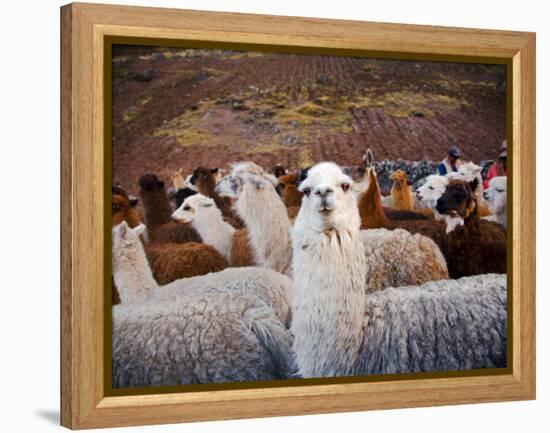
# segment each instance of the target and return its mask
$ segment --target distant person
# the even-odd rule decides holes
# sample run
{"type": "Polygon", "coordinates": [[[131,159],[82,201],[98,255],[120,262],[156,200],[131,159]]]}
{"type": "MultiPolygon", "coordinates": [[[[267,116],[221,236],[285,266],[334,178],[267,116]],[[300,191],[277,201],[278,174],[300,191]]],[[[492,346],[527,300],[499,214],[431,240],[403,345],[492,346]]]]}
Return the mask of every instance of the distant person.
{"type": "Polygon", "coordinates": [[[461,154],[460,150],[455,144],[448,150],[448,156],[444,159],[443,159],[438,167],[438,171],[440,175],[444,176],[449,173],[457,171],[461,164],[461,159],[460,161],[461,154]]]}
{"type": "Polygon", "coordinates": [[[489,181],[493,178],[499,176],[507,176],[507,140],[504,140],[499,150],[499,154],[498,161],[492,164],[488,171],[484,181],[483,182],[483,188],[487,189],[489,185],[489,181]]]}

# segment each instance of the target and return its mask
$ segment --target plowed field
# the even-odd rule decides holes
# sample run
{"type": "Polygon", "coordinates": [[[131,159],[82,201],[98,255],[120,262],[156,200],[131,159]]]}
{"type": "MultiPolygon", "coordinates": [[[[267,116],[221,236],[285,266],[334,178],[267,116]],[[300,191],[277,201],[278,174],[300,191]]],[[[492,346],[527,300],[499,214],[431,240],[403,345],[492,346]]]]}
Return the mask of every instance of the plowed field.
{"type": "Polygon", "coordinates": [[[155,173],[166,180],[171,173],[181,167],[188,173],[198,164],[223,167],[238,160],[252,160],[268,168],[278,163],[291,167],[301,167],[323,160],[332,160],[344,165],[358,164],[366,148],[372,148],[376,159],[441,160],[450,145],[457,144],[463,151],[465,159],[477,161],[494,158],[506,132],[506,74],[504,66],[454,63],[403,61],[345,57],[208,50],[195,50],[118,46],[113,51],[113,182],[119,183],[131,193],[137,193],[137,178],[147,172],[155,173]]]}

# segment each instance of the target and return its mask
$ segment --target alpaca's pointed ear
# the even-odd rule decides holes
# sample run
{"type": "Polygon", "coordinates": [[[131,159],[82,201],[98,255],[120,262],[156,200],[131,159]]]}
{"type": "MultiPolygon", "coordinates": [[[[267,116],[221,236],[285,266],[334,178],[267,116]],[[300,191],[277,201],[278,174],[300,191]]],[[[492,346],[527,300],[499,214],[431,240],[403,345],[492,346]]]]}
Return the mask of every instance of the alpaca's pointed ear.
{"type": "Polygon", "coordinates": [[[213,199],[207,198],[205,198],[201,200],[200,205],[202,207],[211,207],[215,205],[215,203],[213,199]]]}
{"type": "Polygon", "coordinates": [[[139,199],[135,197],[131,196],[129,198],[129,203],[131,207],[136,207],[139,202],[139,199]]]}
{"type": "Polygon", "coordinates": [[[127,235],[129,227],[126,221],[122,221],[118,226],[116,233],[119,238],[123,239],[127,237],[127,235]]]}
{"type": "Polygon", "coordinates": [[[212,168],[211,171],[212,174],[214,174],[218,173],[219,169],[217,166],[216,168],[212,168]]]}
{"type": "Polygon", "coordinates": [[[133,233],[139,236],[144,232],[146,228],[145,224],[141,224],[136,227],[132,229],[133,233]]]}
{"type": "Polygon", "coordinates": [[[479,183],[478,178],[476,177],[470,182],[470,186],[473,193],[475,193],[478,187],[479,183]]]}
{"type": "Polygon", "coordinates": [[[164,181],[159,180],[157,184],[160,188],[164,188],[165,184],[164,181]]]}
{"type": "Polygon", "coordinates": [[[370,148],[367,149],[365,164],[366,162],[366,167],[369,168],[371,167],[374,161],[374,157],[372,152],[370,148]]]}

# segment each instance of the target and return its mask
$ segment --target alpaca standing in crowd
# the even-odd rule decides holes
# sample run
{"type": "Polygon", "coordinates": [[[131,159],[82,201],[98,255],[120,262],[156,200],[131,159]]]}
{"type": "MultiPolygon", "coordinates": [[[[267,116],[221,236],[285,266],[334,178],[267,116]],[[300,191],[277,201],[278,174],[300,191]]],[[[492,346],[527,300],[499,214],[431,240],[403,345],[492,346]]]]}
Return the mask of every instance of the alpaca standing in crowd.
{"type": "Polygon", "coordinates": [[[457,282],[446,280],[428,283],[419,287],[389,288],[370,294],[365,289],[367,273],[364,245],[360,229],[360,219],[355,197],[350,190],[351,179],[334,163],[320,163],[311,169],[306,180],[299,187],[305,195],[292,232],[294,285],[292,303],[292,321],[291,330],[295,338],[293,344],[299,374],[304,377],[323,377],[427,371],[445,371],[478,368],[504,367],[506,363],[506,279],[504,275],[488,275],[465,278],[457,282]]]}

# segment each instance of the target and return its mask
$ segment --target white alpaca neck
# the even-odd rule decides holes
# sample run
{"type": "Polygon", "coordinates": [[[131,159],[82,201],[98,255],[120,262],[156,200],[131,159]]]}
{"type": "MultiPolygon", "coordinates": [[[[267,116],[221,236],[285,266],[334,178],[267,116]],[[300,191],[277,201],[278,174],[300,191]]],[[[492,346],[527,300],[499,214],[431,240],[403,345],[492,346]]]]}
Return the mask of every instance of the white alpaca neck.
{"type": "Polygon", "coordinates": [[[365,289],[366,271],[365,252],[358,222],[342,230],[333,229],[322,231],[304,227],[302,223],[308,213],[302,208],[293,228],[293,277],[292,321],[291,330],[295,337],[294,345],[299,373],[304,377],[339,376],[352,374],[354,369],[363,337],[363,322],[366,294],[365,289]]]}
{"type": "Polygon", "coordinates": [[[130,303],[143,301],[150,293],[154,289],[158,287],[158,285],[154,278],[142,245],[140,240],[136,238],[133,242],[113,247],[113,272],[114,280],[120,295],[121,303],[130,303]]]}
{"type": "Polygon", "coordinates": [[[260,189],[251,183],[246,183],[234,206],[239,216],[245,223],[248,229],[248,234],[256,257],[256,261],[260,266],[290,275],[291,265],[291,257],[290,224],[286,207],[276,192],[269,184],[260,189]]]}
{"type": "Polygon", "coordinates": [[[233,236],[236,229],[224,221],[220,210],[214,206],[206,208],[200,208],[191,225],[197,230],[202,239],[203,243],[211,245],[215,248],[230,262],[233,236]]]}

